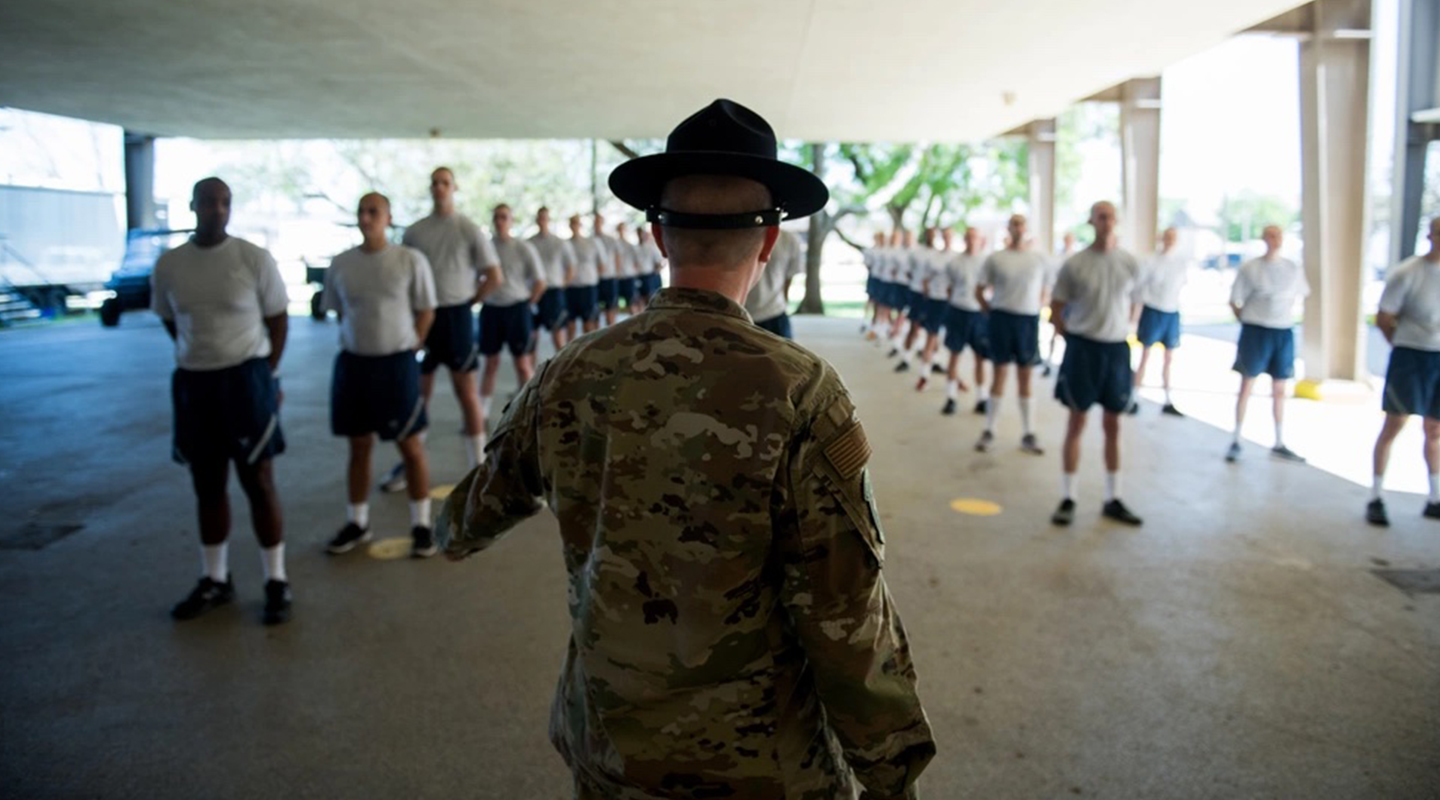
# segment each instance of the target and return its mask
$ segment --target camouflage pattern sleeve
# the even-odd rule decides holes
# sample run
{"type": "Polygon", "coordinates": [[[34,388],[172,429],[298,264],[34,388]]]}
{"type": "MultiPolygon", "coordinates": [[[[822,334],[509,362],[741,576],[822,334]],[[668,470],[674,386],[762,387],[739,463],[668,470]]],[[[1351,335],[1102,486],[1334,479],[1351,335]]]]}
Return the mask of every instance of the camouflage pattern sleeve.
{"type": "Polygon", "coordinates": [[[916,688],[916,675],[903,625],[889,595],[881,570],[884,540],[866,466],[871,451],[853,405],[837,377],[827,370],[821,389],[814,391],[800,420],[788,471],[777,494],[776,534],[785,572],[781,598],[808,658],[828,720],[855,775],[865,789],[861,800],[916,797],[915,780],[937,752],[916,688]]]}
{"type": "Polygon", "coordinates": [[[544,366],[507,407],[486,448],[486,461],[463,478],[445,501],[435,526],[438,544],[448,558],[464,557],[489,547],[521,521],[539,512],[543,506],[540,498],[543,493],[536,441],[540,387],[545,371],[544,366]]]}

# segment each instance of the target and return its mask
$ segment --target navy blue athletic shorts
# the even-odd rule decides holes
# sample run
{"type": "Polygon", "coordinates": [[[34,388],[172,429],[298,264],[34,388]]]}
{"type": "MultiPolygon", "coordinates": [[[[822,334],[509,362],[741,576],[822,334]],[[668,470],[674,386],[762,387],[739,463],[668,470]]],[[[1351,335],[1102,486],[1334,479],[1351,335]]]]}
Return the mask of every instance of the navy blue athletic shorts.
{"type": "Polygon", "coordinates": [[[565,289],[566,295],[567,315],[569,320],[578,320],[584,322],[593,322],[598,318],[599,302],[598,286],[594,285],[586,286],[572,286],[565,289]]]}
{"type": "Polygon", "coordinates": [[[917,320],[929,334],[938,334],[945,323],[946,317],[946,311],[949,306],[948,301],[943,298],[924,298],[922,307],[924,310],[923,315],[917,320]]]}
{"type": "Polygon", "coordinates": [[[471,303],[461,305],[447,306],[435,308],[435,320],[426,338],[424,353],[420,368],[422,374],[432,374],[442,365],[454,372],[466,372],[476,370],[478,351],[474,316],[471,303]]]}
{"type": "Polygon", "coordinates": [[[619,299],[624,302],[627,307],[633,304],[635,299],[638,295],[638,279],[634,277],[626,277],[617,279],[617,291],[619,299]]]}
{"type": "Polygon", "coordinates": [[[755,324],[759,327],[770,332],[787,339],[793,339],[793,330],[788,313],[783,313],[778,316],[763,320],[756,320],[755,324]]]}
{"type": "Polygon", "coordinates": [[[1409,415],[1418,414],[1430,419],[1440,419],[1440,352],[1422,350],[1397,346],[1392,350],[1387,371],[1382,406],[1387,414],[1409,415]]]}
{"type": "Polygon", "coordinates": [[[532,319],[527,302],[522,302],[506,306],[496,306],[488,304],[482,306],[480,314],[480,353],[487,357],[497,355],[506,346],[514,357],[528,352],[529,343],[533,332],[532,319]]]}
{"type": "Polygon", "coordinates": [[[1167,349],[1177,349],[1180,345],[1180,312],[1166,312],[1157,310],[1148,306],[1144,306],[1137,326],[1137,338],[1141,345],[1148,348],[1159,342],[1167,349]]]}
{"type": "Polygon", "coordinates": [[[174,417],[172,456],[177,463],[192,464],[234,460],[237,464],[251,465],[285,452],[285,443],[278,415],[278,385],[265,358],[253,358],[233,367],[203,371],[176,369],[172,377],[172,397],[174,417]]]}
{"type": "Polygon", "coordinates": [[[1016,364],[1020,366],[1033,366],[1039,363],[1039,315],[1016,314],[996,309],[990,312],[988,323],[988,337],[991,361],[996,364],[1016,364]]]}
{"type": "Polygon", "coordinates": [[[652,297],[659,291],[662,285],[660,273],[648,273],[638,278],[638,290],[641,297],[647,300],[652,297]]]}
{"type": "Polygon", "coordinates": [[[565,288],[552,288],[546,290],[541,296],[534,322],[536,327],[544,328],[552,331],[558,329],[566,320],[567,305],[565,288]]]}
{"type": "Polygon", "coordinates": [[[419,366],[412,351],[404,351],[382,356],[364,356],[342,351],[336,357],[331,395],[331,426],[333,435],[349,437],[377,434],[383,440],[401,441],[425,429],[429,423],[419,388],[419,366]]]}
{"type": "Polygon", "coordinates": [[[618,279],[614,278],[600,278],[598,286],[598,296],[600,308],[604,310],[618,309],[619,288],[618,285],[618,279]]]}
{"type": "Polygon", "coordinates": [[[1133,390],[1133,375],[1128,342],[1102,342],[1068,333],[1064,358],[1058,374],[1054,397],[1071,410],[1084,412],[1098,402],[1105,410],[1115,413],[1122,413],[1130,406],[1133,390]]]}
{"type": "Polygon", "coordinates": [[[1279,329],[1250,324],[1242,323],[1237,349],[1236,359],[1233,369],[1249,379],[1266,372],[1276,380],[1287,380],[1294,376],[1294,338],[1292,328],[1279,329]]]}
{"type": "Polygon", "coordinates": [[[879,296],[879,281],[874,275],[869,275],[866,281],[866,294],[873,302],[879,296]]]}
{"type": "Polygon", "coordinates": [[[957,354],[963,351],[966,346],[970,347],[978,359],[989,359],[988,328],[986,315],[978,311],[971,311],[948,306],[946,312],[945,333],[944,346],[950,351],[957,354]]]}

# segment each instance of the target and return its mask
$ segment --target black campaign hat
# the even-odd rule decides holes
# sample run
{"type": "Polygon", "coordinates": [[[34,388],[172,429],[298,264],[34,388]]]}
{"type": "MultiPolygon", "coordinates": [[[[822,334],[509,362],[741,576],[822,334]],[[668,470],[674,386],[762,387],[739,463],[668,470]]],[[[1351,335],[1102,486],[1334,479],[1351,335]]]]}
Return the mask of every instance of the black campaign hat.
{"type": "Polygon", "coordinates": [[[809,171],[778,160],[776,138],[770,125],[755,112],[731,100],[719,99],[680,123],[667,138],[666,152],[632,159],[616,167],[609,176],[609,188],[621,201],[645,211],[649,221],[682,228],[740,228],[776,225],[783,219],[803,218],[822,209],[830,197],[825,184],[809,171]],[[660,199],[667,181],[688,175],[717,175],[747,178],[767,186],[775,207],[742,214],[715,215],[682,213],[660,208],[660,199]]]}

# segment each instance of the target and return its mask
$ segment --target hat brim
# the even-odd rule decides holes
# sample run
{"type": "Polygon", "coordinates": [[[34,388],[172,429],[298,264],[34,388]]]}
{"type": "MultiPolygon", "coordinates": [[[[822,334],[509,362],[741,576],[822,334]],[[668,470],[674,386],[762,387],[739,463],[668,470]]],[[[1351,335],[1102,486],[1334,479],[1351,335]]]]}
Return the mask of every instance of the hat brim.
{"type": "Polygon", "coordinates": [[[692,175],[723,175],[752,179],[766,186],[771,193],[774,204],[784,210],[786,219],[806,217],[822,209],[829,200],[829,192],[823,181],[807,170],[775,159],[728,152],[689,151],[657,154],[635,158],[620,164],[611,172],[608,182],[612,193],[622,201],[638,209],[645,210],[659,206],[664,187],[671,179],[692,175]]]}

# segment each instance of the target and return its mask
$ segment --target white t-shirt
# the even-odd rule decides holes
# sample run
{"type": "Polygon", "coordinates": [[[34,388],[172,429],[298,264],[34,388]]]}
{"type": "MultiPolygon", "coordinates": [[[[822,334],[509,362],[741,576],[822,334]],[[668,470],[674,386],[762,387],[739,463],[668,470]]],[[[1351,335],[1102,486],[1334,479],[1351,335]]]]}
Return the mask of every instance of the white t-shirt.
{"type": "Polygon", "coordinates": [[[576,272],[573,286],[582,287],[594,286],[598,283],[600,272],[601,263],[604,257],[603,245],[599,244],[595,239],[582,236],[573,236],[568,240],[576,260],[576,272]]]}
{"type": "Polygon", "coordinates": [[[1101,252],[1088,248],[1073,255],[1064,262],[1057,276],[1053,293],[1054,300],[1065,303],[1065,326],[1068,332],[1100,342],[1125,342],[1128,336],[1132,304],[1135,300],[1141,277],[1141,270],[1135,258],[1126,251],[1118,249],[1101,252]]]}
{"type": "Polygon", "coordinates": [[[1169,313],[1178,312],[1181,292],[1188,281],[1189,267],[1185,259],[1173,254],[1160,254],[1153,257],[1142,269],[1141,284],[1139,288],[1139,303],[1156,310],[1169,313]]]}
{"type": "Polygon", "coordinates": [[[620,256],[618,250],[620,242],[612,236],[601,233],[591,237],[598,245],[601,252],[601,258],[599,274],[600,280],[620,277],[617,273],[617,260],[620,256]]]}
{"type": "Polygon", "coordinates": [[[542,234],[537,233],[528,240],[535,250],[541,261],[548,289],[559,289],[566,286],[566,272],[576,266],[576,258],[569,241],[561,238],[552,233],[542,234]]]}
{"type": "Polygon", "coordinates": [[[638,273],[638,254],[636,246],[627,240],[616,237],[612,242],[619,257],[619,271],[616,277],[623,278],[634,278],[638,273]]]}
{"type": "Polygon", "coordinates": [[[927,246],[918,246],[910,251],[910,277],[908,287],[914,292],[924,292],[925,283],[934,264],[934,258],[937,251],[927,246]]]}
{"type": "Polygon", "coordinates": [[[1418,256],[1407,260],[1389,272],[1379,304],[1379,311],[1397,316],[1398,322],[1394,338],[1394,346],[1429,351],[1440,351],[1440,262],[1433,262],[1418,256]]]}
{"type": "Polygon", "coordinates": [[[1257,257],[1239,267],[1231,292],[1230,302],[1241,308],[1240,318],[1243,323],[1278,329],[1293,328],[1296,302],[1308,296],[1310,290],[1303,268],[1288,259],[1278,256],[1273,261],[1257,257]]]}
{"type": "Polygon", "coordinates": [[[513,237],[503,241],[496,237],[492,242],[499,257],[503,281],[500,287],[486,298],[486,304],[498,307],[505,307],[528,302],[537,282],[545,280],[539,255],[529,243],[513,237]]]}
{"type": "Polygon", "coordinates": [[[927,282],[925,292],[927,299],[943,300],[948,299],[950,290],[950,279],[948,269],[948,263],[953,253],[942,250],[932,250],[929,254],[926,265],[926,276],[927,282]]]}
{"type": "Polygon", "coordinates": [[[659,248],[652,240],[636,246],[639,257],[640,274],[645,275],[656,273],[663,267],[665,259],[659,248]]]}
{"type": "Polygon", "coordinates": [[[151,274],[151,306],[160,319],[173,322],[176,328],[175,355],[178,368],[200,371],[223,369],[272,354],[264,319],[285,313],[289,298],[274,259],[265,249],[231,235],[213,248],[201,248],[190,241],[161,255],[151,274]]]}
{"type": "Polygon", "coordinates": [[[756,322],[775,318],[788,311],[783,289],[786,281],[803,274],[805,270],[803,248],[797,235],[789,231],[782,230],[771,253],[770,259],[765,265],[746,299],[745,308],[756,322]]]}
{"type": "Polygon", "coordinates": [[[981,307],[975,296],[975,289],[979,283],[983,259],[977,254],[960,252],[951,254],[945,265],[950,293],[949,297],[950,305],[958,309],[975,312],[981,311],[981,307]]]}
{"type": "Polygon", "coordinates": [[[406,228],[402,241],[404,245],[419,250],[430,264],[435,286],[436,299],[439,306],[473,305],[481,275],[486,268],[499,265],[499,261],[489,239],[477,225],[464,215],[454,213],[447,216],[430,215],[406,228]]]}
{"type": "Polygon", "coordinates": [[[335,257],[326,273],[324,295],[325,307],[341,315],[340,343],[343,350],[357,355],[382,356],[419,348],[421,343],[415,334],[414,313],[435,308],[437,304],[433,275],[427,259],[418,249],[392,244],[377,252],[368,252],[358,246],[335,257]]]}
{"type": "Polygon", "coordinates": [[[980,283],[993,288],[989,302],[992,309],[1023,315],[1039,315],[1042,304],[1042,295],[1046,287],[1051,281],[1050,270],[1042,256],[1031,251],[1017,251],[1006,248],[990,254],[982,263],[980,283]]]}

